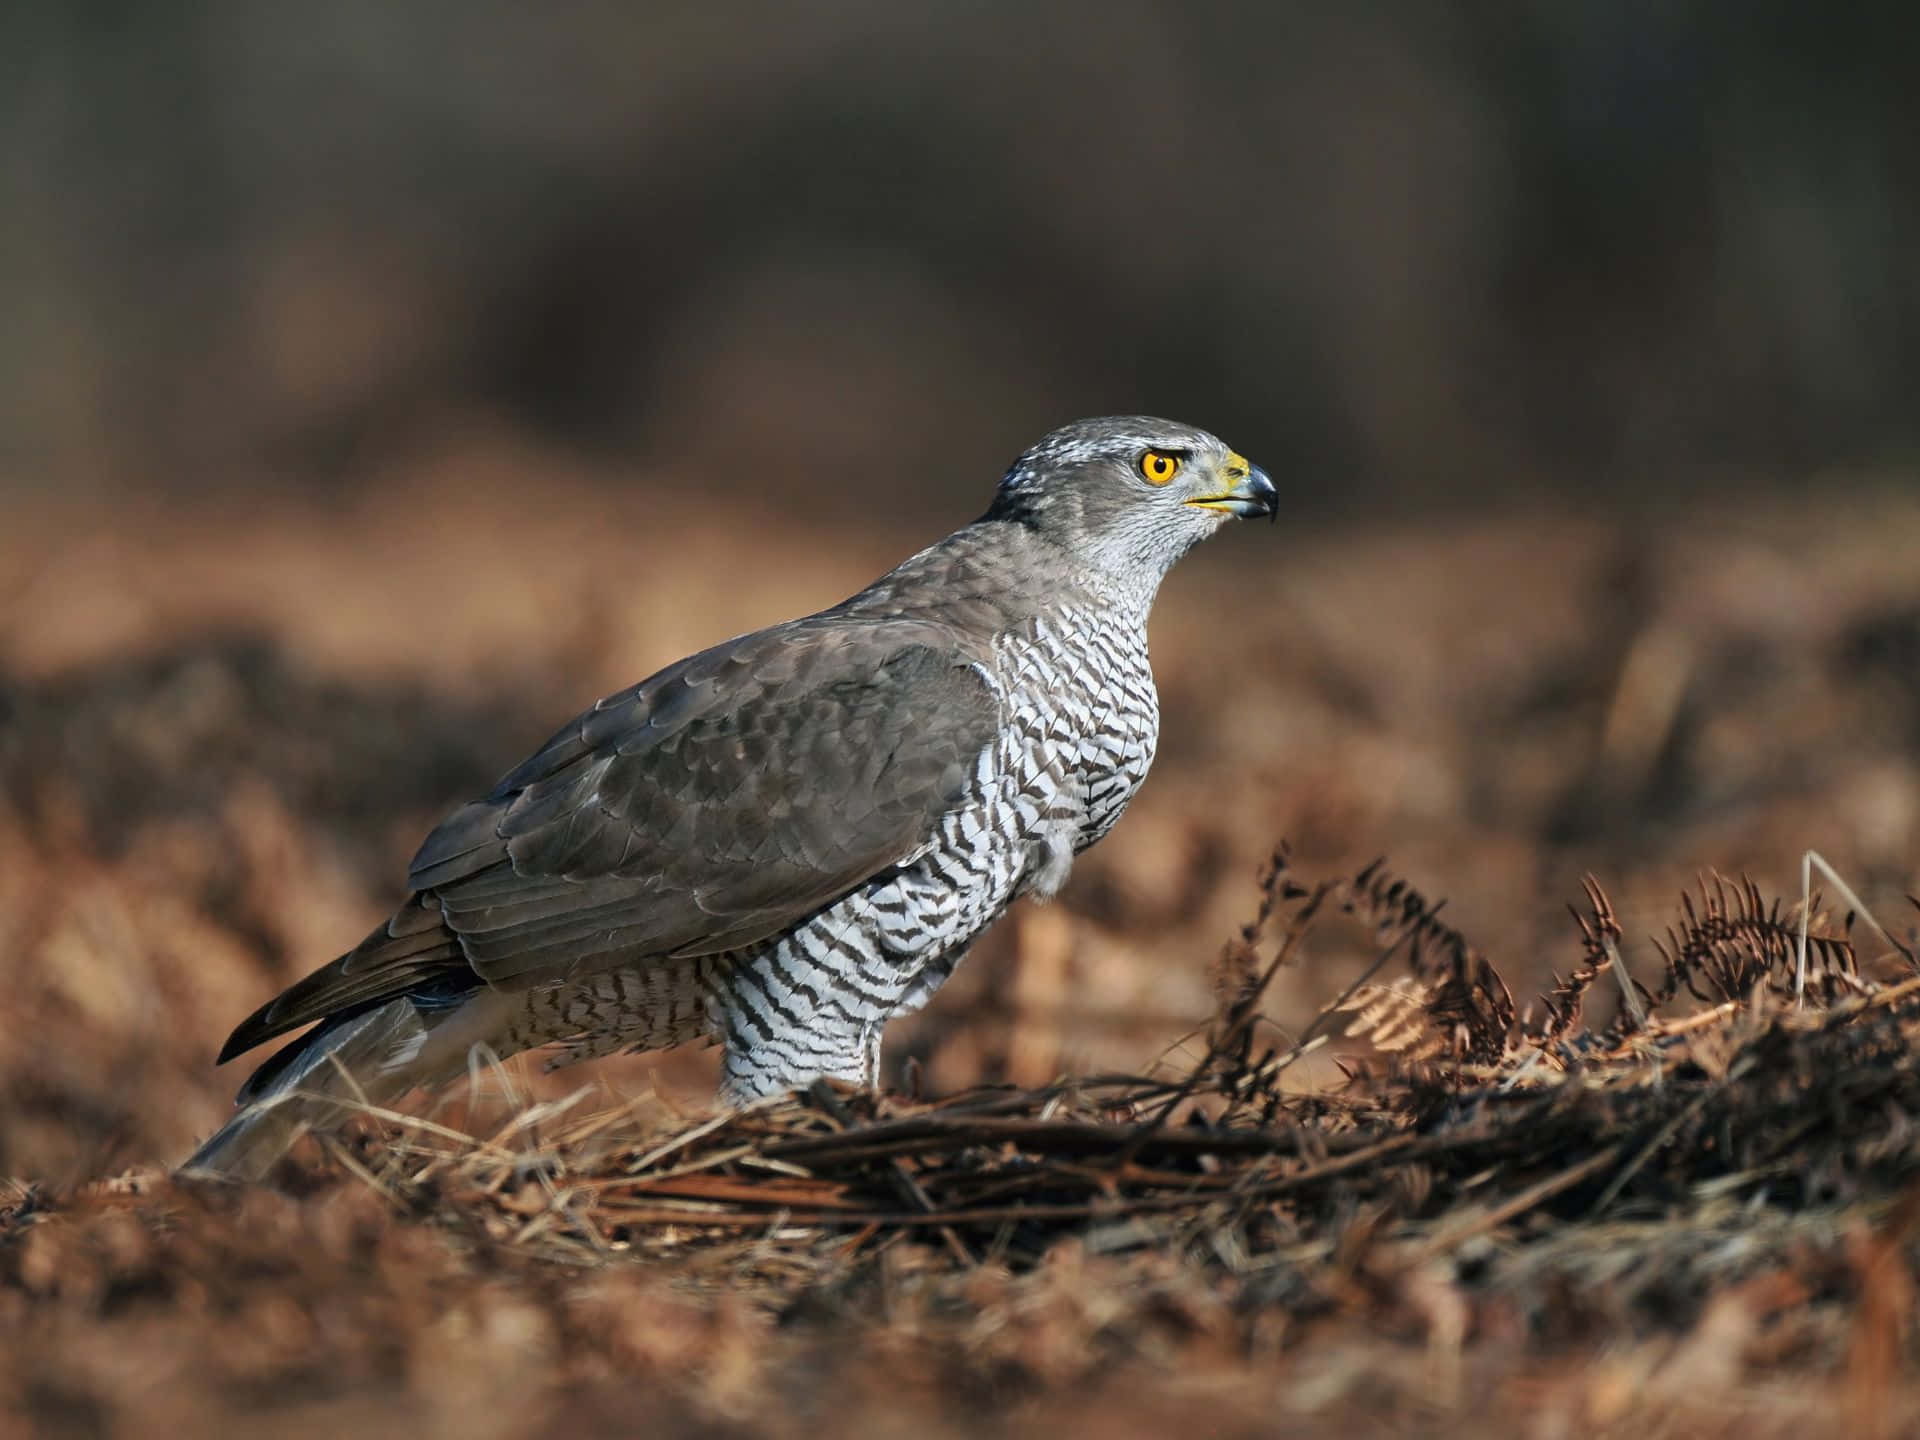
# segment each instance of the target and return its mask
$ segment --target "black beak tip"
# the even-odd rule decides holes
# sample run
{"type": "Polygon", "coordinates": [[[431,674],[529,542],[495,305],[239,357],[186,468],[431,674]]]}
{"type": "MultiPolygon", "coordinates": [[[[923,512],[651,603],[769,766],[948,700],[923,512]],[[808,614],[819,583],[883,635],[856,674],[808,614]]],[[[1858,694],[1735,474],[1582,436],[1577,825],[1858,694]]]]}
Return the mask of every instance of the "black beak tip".
{"type": "Polygon", "coordinates": [[[1277,521],[1278,501],[1277,489],[1266,472],[1257,465],[1251,468],[1249,480],[1255,499],[1262,511],[1272,524],[1277,521]]]}

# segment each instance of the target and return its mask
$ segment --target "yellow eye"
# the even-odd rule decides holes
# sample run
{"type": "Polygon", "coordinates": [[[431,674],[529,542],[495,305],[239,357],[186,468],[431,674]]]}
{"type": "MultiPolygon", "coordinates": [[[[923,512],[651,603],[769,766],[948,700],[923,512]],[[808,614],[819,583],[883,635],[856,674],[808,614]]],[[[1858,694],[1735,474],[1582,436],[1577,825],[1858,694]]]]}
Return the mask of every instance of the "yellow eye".
{"type": "Polygon", "coordinates": [[[1161,452],[1149,450],[1142,455],[1140,462],[1141,473],[1150,482],[1156,485],[1165,485],[1173,479],[1180,469],[1182,463],[1179,457],[1161,452]]]}

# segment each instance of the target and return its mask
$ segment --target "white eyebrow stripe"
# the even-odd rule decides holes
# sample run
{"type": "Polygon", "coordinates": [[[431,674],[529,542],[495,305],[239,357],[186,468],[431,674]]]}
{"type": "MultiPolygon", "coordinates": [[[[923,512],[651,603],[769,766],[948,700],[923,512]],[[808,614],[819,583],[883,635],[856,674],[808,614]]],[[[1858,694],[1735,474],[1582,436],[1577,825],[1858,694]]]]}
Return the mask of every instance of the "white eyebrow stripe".
{"type": "Polygon", "coordinates": [[[1017,484],[1030,481],[1049,471],[1103,460],[1128,462],[1146,451],[1157,449],[1178,455],[1182,460],[1222,460],[1233,452],[1217,437],[1195,427],[1156,421],[1151,429],[1114,426],[1102,429],[1099,422],[1070,426],[1047,437],[1019,459],[1005,477],[1007,482],[1017,484]]]}

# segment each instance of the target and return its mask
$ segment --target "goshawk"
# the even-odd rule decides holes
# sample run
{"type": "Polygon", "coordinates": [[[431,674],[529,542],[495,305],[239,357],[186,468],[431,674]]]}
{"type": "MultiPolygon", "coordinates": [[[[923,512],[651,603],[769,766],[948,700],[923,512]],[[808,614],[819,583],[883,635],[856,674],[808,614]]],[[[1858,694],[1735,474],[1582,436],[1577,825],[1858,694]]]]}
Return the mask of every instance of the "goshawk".
{"type": "Polygon", "coordinates": [[[1277,494],[1267,475],[1205,431],[1149,417],[1084,420],[1052,433],[1013,463],[986,514],[830,609],[718,644],[592,706],[481,799],[454,812],[420,846],[398,911],[355,948],[291,987],[239,1024],[219,1057],[222,1062],[284,1032],[319,1022],[262,1064],[239,1092],[240,1112],[187,1162],[190,1167],[258,1176],[304,1126],[336,1124],[348,1100],[384,1101],[463,1072],[475,1045],[501,1055],[552,1044],[560,1062],[715,1037],[724,1044],[722,1099],[735,1104],[828,1077],[875,1085],[885,1024],[924,1005],[983,931],[1019,896],[1052,897],[1078,853],[1108,833],[1149,769],[1159,728],[1146,625],[1159,583],[1177,559],[1230,518],[1274,514],[1277,494]]]}

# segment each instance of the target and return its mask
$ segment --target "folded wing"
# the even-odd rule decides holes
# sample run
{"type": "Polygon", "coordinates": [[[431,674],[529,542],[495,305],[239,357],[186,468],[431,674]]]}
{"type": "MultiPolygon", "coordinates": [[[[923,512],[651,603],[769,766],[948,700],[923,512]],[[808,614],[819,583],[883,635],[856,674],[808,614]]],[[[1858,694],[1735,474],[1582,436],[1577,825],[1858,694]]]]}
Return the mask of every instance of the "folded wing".
{"type": "Polygon", "coordinates": [[[935,621],[854,619],[830,612],[738,638],[684,660],[585,712],[480,801],[457,810],[428,837],[410,865],[411,894],[393,918],[353,950],[290,988],[235,1029],[222,1061],[288,1029],[404,994],[454,994],[482,983],[521,986],[654,956],[721,953],[776,935],[869,879],[921,853],[972,780],[1000,728],[999,706],[977,645],[935,621]]]}

